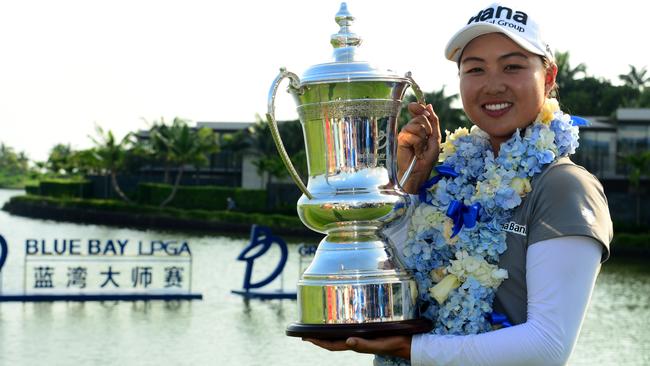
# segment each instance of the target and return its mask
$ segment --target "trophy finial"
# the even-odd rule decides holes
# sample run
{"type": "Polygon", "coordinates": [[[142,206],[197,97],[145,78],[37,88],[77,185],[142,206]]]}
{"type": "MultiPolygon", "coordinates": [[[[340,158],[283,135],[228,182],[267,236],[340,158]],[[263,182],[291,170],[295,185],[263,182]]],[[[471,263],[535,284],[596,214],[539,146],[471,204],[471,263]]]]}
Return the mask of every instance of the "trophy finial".
{"type": "Polygon", "coordinates": [[[340,29],[338,33],[331,36],[331,44],[335,49],[344,47],[359,46],[361,43],[361,38],[355,34],[350,32],[349,27],[355,19],[349,12],[347,8],[347,4],[343,1],[338,12],[335,16],[335,20],[340,27],[340,29]]]}

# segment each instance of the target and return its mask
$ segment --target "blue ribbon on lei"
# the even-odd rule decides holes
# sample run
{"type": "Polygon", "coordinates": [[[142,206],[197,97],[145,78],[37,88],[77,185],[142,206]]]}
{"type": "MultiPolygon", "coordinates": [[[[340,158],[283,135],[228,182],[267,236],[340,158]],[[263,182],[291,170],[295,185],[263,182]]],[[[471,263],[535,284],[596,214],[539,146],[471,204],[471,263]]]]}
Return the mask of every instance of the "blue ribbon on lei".
{"type": "Polygon", "coordinates": [[[503,328],[512,326],[512,325],[508,320],[507,316],[504,314],[493,311],[489,316],[489,321],[494,327],[499,328],[503,328]]]}
{"type": "MultiPolygon", "coordinates": [[[[482,206],[477,202],[470,206],[465,205],[464,203],[458,200],[450,202],[446,215],[452,219],[454,223],[452,234],[450,238],[454,237],[459,233],[463,226],[470,228],[474,227],[479,217],[479,212],[482,206]]],[[[455,178],[460,175],[455,171],[453,166],[442,164],[435,167],[434,168],[438,174],[432,177],[421,186],[418,193],[420,201],[430,203],[426,201],[426,196],[427,190],[444,178],[455,178]]]]}
{"type": "Polygon", "coordinates": [[[465,205],[462,201],[456,200],[451,201],[447,210],[446,215],[452,219],[454,223],[452,234],[450,238],[454,237],[459,233],[463,226],[470,228],[474,227],[479,217],[479,213],[481,206],[478,201],[470,206],[465,205]]]}
{"type": "Polygon", "coordinates": [[[427,190],[437,183],[443,178],[455,178],[460,175],[455,171],[453,166],[442,164],[433,168],[438,174],[432,177],[423,184],[420,188],[418,193],[420,201],[430,203],[426,201],[426,194],[427,190]]]}
{"type": "Polygon", "coordinates": [[[572,123],[573,126],[586,126],[590,125],[589,121],[583,118],[576,116],[572,116],[574,115],[570,116],[572,123]]]}

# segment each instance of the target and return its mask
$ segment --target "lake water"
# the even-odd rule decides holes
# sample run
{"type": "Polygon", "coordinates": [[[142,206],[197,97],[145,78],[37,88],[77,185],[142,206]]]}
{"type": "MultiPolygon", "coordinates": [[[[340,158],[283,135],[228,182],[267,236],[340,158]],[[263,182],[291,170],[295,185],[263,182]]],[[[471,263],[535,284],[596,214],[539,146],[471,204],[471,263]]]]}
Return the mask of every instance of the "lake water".
{"type": "MultiPolygon", "coordinates": [[[[0,215],[0,232],[9,243],[10,253],[2,273],[3,289],[6,293],[22,291],[23,280],[24,240],[29,237],[52,239],[59,238],[131,238],[137,240],[188,240],[193,254],[193,292],[203,293],[204,300],[172,302],[153,301],[113,302],[0,303],[0,365],[228,365],[296,365],[325,366],[372,365],[372,356],[344,352],[330,353],[284,334],[285,326],[297,318],[296,301],[244,302],[240,297],[231,294],[229,290],[241,288],[245,264],[234,259],[248,242],[247,238],[229,236],[225,233],[204,234],[125,229],[96,225],[82,225],[17,217],[2,211],[0,215]]],[[[605,264],[598,281],[581,335],[571,360],[570,365],[650,365],[650,270],[646,261],[612,259],[605,264]]],[[[283,280],[285,288],[291,288],[297,280],[299,267],[298,243],[290,243],[290,253],[283,280]]],[[[262,279],[274,266],[280,253],[271,253],[260,263],[256,262],[254,278],[262,279]]],[[[0,205],[13,195],[23,192],[0,190],[0,205]]],[[[279,288],[282,281],[276,280],[269,288],[279,288]]]]}

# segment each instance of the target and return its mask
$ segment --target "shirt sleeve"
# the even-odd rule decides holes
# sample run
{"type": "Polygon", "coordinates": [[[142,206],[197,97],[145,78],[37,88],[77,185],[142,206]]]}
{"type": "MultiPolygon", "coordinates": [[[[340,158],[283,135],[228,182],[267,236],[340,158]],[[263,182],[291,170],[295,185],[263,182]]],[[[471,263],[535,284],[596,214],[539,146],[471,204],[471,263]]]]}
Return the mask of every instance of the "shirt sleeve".
{"type": "Polygon", "coordinates": [[[411,361],[413,366],[452,365],[565,365],[575,345],[600,267],[601,246],[596,240],[583,236],[570,236],[541,241],[530,247],[526,259],[528,298],[527,322],[518,325],[476,335],[446,336],[427,334],[413,336],[411,346],[411,361]]]}
{"type": "Polygon", "coordinates": [[[383,228],[382,232],[389,240],[396,249],[397,253],[401,253],[401,250],[407,241],[408,239],[408,230],[411,220],[411,218],[415,209],[420,203],[418,195],[409,194],[410,203],[407,210],[403,216],[392,222],[387,226],[383,228]]]}
{"type": "Polygon", "coordinates": [[[609,258],[609,245],[613,236],[613,229],[606,197],[601,184],[594,176],[583,168],[574,164],[562,164],[551,168],[549,172],[542,177],[543,181],[538,182],[533,191],[535,203],[528,222],[528,245],[553,238],[565,236],[586,236],[594,239],[602,245],[602,262],[609,258]]]}

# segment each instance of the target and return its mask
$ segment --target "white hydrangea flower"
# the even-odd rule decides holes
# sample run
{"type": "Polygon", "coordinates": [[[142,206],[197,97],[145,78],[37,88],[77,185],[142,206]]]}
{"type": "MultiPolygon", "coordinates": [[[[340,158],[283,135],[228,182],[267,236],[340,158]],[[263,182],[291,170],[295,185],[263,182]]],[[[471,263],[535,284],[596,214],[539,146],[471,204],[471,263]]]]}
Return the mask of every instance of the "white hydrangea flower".
{"type": "Polygon", "coordinates": [[[475,125],[473,125],[470,130],[470,134],[473,136],[479,137],[484,139],[488,139],[489,137],[489,135],[484,131],[477,126],[475,125]]]}
{"type": "Polygon", "coordinates": [[[524,178],[514,177],[510,183],[510,187],[515,190],[515,191],[518,195],[522,197],[529,193],[532,189],[529,179],[525,178],[524,178]]]}
{"type": "Polygon", "coordinates": [[[554,147],[555,145],[554,141],[555,137],[555,133],[552,130],[548,129],[541,129],[540,132],[540,136],[538,140],[536,141],[535,146],[539,149],[550,149],[554,147]]]}
{"type": "Polygon", "coordinates": [[[463,282],[470,276],[476,279],[482,285],[488,287],[497,288],[504,279],[508,278],[507,270],[499,269],[497,265],[489,264],[484,258],[469,255],[466,251],[460,251],[456,253],[456,260],[450,260],[451,265],[447,269],[448,273],[455,275],[463,282]]]}
{"type": "Polygon", "coordinates": [[[422,203],[414,210],[409,230],[409,237],[413,238],[416,234],[427,230],[432,227],[440,227],[444,223],[446,216],[437,210],[434,206],[422,203]]]}
{"type": "Polygon", "coordinates": [[[443,223],[443,228],[442,233],[444,238],[447,239],[447,243],[450,245],[455,245],[457,242],[459,237],[457,236],[453,237],[455,238],[450,238],[453,233],[453,228],[454,224],[453,220],[447,217],[445,217],[443,223]]]}
{"type": "Polygon", "coordinates": [[[439,157],[439,160],[444,161],[445,159],[456,151],[456,147],[453,144],[455,140],[461,137],[469,134],[469,129],[462,127],[458,127],[452,134],[448,130],[444,130],[446,135],[445,140],[441,145],[442,150],[439,157]]]}

